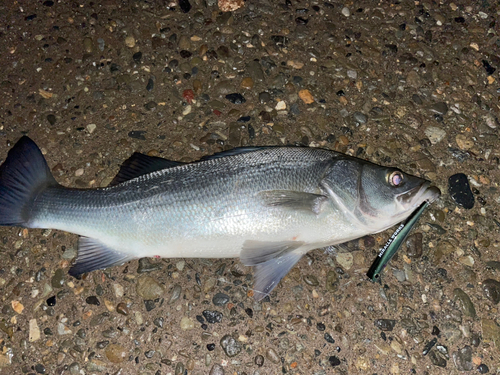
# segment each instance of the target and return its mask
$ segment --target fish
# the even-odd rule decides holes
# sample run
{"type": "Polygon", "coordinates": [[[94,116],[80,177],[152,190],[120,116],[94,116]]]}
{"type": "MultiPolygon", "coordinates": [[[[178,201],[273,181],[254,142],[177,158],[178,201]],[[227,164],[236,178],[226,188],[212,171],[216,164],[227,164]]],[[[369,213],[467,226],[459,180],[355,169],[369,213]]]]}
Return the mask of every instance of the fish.
{"type": "Polygon", "coordinates": [[[342,243],[383,231],[404,220],[424,202],[433,203],[440,195],[439,189],[426,180],[403,172],[397,168],[381,166],[326,149],[302,147],[242,147],[212,155],[191,163],[183,163],[135,153],[122,165],[117,175],[108,188],[80,189],[64,187],[55,180],[38,146],[28,136],[23,136],[9,152],[0,169],[0,225],[30,228],[49,228],[79,235],[77,256],[68,273],[73,276],[123,264],[131,260],[145,257],[180,258],[239,258],[244,265],[254,267],[254,299],[260,300],[269,295],[282,279],[308,251],[342,243]]]}

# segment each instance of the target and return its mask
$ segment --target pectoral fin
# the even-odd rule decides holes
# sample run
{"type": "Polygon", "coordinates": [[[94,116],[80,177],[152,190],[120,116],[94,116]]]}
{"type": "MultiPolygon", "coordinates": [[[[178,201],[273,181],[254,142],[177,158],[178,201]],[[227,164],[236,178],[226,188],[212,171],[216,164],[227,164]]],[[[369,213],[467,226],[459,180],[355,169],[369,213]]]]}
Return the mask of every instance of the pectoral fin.
{"type": "Polygon", "coordinates": [[[259,301],[269,294],[278,284],[279,282],[301,258],[304,253],[299,249],[304,243],[300,241],[287,241],[277,242],[255,241],[245,241],[240,257],[243,264],[255,267],[254,298],[259,301]]]}
{"type": "Polygon", "coordinates": [[[307,210],[317,215],[321,212],[323,205],[328,199],[326,196],[312,193],[283,190],[269,190],[260,192],[258,194],[263,200],[265,204],[269,206],[282,207],[297,210],[307,210]]]}
{"type": "Polygon", "coordinates": [[[70,269],[68,273],[72,276],[76,277],[84,273],[90,272],[95,270],[107,268],[113,266],[120,265],[135,258],[134,256],[117,251],[109,247],[95,239],[86,237],[79,237],[78,255],[76,261],[70,269]]]}

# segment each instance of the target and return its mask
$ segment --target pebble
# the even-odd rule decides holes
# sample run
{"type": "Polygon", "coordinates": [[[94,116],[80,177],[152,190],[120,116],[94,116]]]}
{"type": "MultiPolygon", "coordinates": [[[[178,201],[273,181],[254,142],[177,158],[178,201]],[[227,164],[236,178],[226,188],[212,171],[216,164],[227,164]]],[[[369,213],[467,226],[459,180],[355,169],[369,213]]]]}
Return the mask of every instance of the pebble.
{"type": "Polygon", "coordinates": [[[29,322],[29,341],[32,342],[36,341],[40,339],[40,330],[36,319],[30,319],[29,322]]]}
{"type": "Polygon", "coordinates": [[[473,369],[472,356],[472,348],[467,345],[463,348],[458,350],[452,353],[452,357],[457,370],[462,371],[470,371],[473,369]]]}
{"type": "Polygon", "coordinates": [[[349,17],[351,14],[349,8],[345,7],[343,7],[341,11],[341,12],[344,16],[349,17]]]}
{"type": "Polygon", "coordinates": [[[61,288],[64,286],[65,280],[65,273],[63,269],[57,269],[54,274],[54,275],[51,280],[51,284],[53,288],[61,288]]]}
{"type": "Polygon", "coordinates": [[[162,286],[155,281],[152,277],[147,276],[143,276],[138,279],[136,288],[137,294],[146,300],[153,300],[160,297],[164,294],[164,290],[162,286]]]}
{"type": "Polygon", "coordinates": [[[306,89],[302,89],[304,90],[300,90],[298,94],[300,99],[306,104],[310,104],[314,103],[314,98],[310,91],[306,89]]]}
{"type": "Polygon", "coordinates": [[[426,128],[424,132],[427,137],[431,143],[432,145],[439,143],[446,136],[446,132],[442,129],[438,127],[432,126],[430,126],[426,128]]]}
{"type": "Polygon", "coordinates": [[[421,257],[423,252],[423,237],[422,233],[414,233],[407,238],[406,243],[407,250],[407,254],[409,258],[417,259],[421,257]]]}
{"type": "Polygon", "coordinates": [[[474,205],[475,201],[474,196],[472,192],[466,175],[462,173],[458,173],[449,177],[448,182],[448,190],[449,194],[454,201],[459,205],[467,209],[472,209],[474,205]]]}
{"type": "Polygon", "coordinates": [[[453,292],[454,300],[459,302],[458,304],[460,308],[460,309],[465,315],[473,318],[476,317],[476,311],[474,305],[471,300],[469,296],[461,289],[460,288],[456,288],[453,292]]]}
{"type": "Polygon", "coordinates": [[[282,100],[281,100],[279,101],[278,101],[275,107],[276,110],[285,110],[287,106],[286,107],[286,102],[282,100]]]}
{"type": "Polygon", "coordinates": [[[126,304],[122,302],[118,304],[116,308],[116,311],[121,314],[126,316],[129,315],[129,309],[126,304]]]}
{"type": "Polygon", "coordinates": [[[474,147],[474,141],[468,137],[464,134],[458,134],[455,139],[458,146],[461,150],[468,150],[474,147]]]}
{"type": "Polygon", "coordinates": [[[234,104],[242,104],[246,102],[246,100],[241,94],[237,93],[230,93],[232,94],[227,94],[225,97],[227,100],[234,104]]]}
{"type": "Polygon", "coordinates": [[[173,304],[178,301],[180,297],[182,292],[182,288],[179,284],[175,284],[172,290],[172,294],[171,295],[168,303],[171,304],[173,304]]]}
{"type": "Polygon", "coordinates": [[[248,89],[252,89],[254,85],[254,82],[252,78],[250,77],[246,77],[242,79],[240,86],[243,88],[248,89]]]}
{"type": "Polygon", "coordinates": [[[125,45],[130,48],[136,47],[135,46],[136,42],[134,37],[129,35],[125,39],[125,45]]]}
{"type": "Polygon", "coordinates": [[[482,288],[485,296],[487,298],[495,304],[498,304],[500,301],[500,282],[496,280],[492,279],[488,279],[484,281],[483,282],[482,288]]]}
{"type": "Polygon", "coordinates": [[[396,324],[396,320],[386,319],[378,319],[374,321],[374,323],[375,327],[379,328],[382,331],[392,331],[394,328],[396,324]]]}
{"type": "Polygon", "coordinates": [[[182,330],[189,330],[194,328],[195,326],[194,321],[188,317],[184,316],[185,317],[182,317],[180,322],[180,326],[182,330]]]}
{"type": "Polygon", "coordinates": [[[46,118],[50,125],[54,125],[56,123],[57,119],[55,115],[51,114],[48,114],[46,118]]]}
{"type": "Polygon", "coordinates": [[[96,296],[90,296],[86,298],[86,303],[90,305],[94,305],[99,306],[100,304],[100,302],[96,296]]]}
{"type": "Polygon", "coordinates": [[[406,79],[407,84],[412,87],[417,88],[421,87],[422,85],[422,80],[418,73],[415,71],[413,70],[409,72],[406,79]]]}
{"type": "Polygon", "coordinates": [[[225,335],[220,339],[220,344],[223,349],[225,353],[228,357],[234,357],[239,354],[242,350],[242,347],[240,343],[230,335],[225,335]]]}
{"type": "Polygon", "coordinates": [[[483,364],[482,364],[477,367],[477,371],[481,374],[485,374],[489,372],[489,369],[487,365],[483,364]]]}
{"type": "Polygon", "coordinates": [[[445,368],[447,364],[447,362],[445,358],[443,358],[441,354],[436,350],[431,350],[429,353],[429,357],[432,364],[439,367],[445,368]]]}
{"type": "Polygon", "coordinates": [[[40,374],[45,374],[46,372],[46,370],[43,364],[38,363],[38,364],[35,365],[35,371],[40,374]]]}
{"type": "Polygon", "coordinates": [[[348,270],[352,268],[353,264],[353,257],[352,253],[338,253],[336,256],[336,260],[339,264],[344,270],[348,270]]]}
{"type": "Polygon", "coordinates": [[[254,362],[258,367],[262,367],[264,364],[265,360],[263,356],[262,355],[258,355],[254,358],[254,362]]]}
{"type": "Polygon", "coordinates": [[[276,352],[273,348],[268,348],[266,351],[266,358],[270,361],[275,364],[278,364],[280,361],[280,359],[277,353],[276,352]]]}
{"type": "Polygon", "coordinates": [[[312,286],[316,286],[319,285],[319,282],[317,278],[313,275],[305,275],[303,278],[304,282],[308,285],[312,286]]]}
{"type": "Polygon", "coordinates": [[[140,258],[138,264],[137,273],[141,274],[156,271],[162,269],[162,265],[158,262],[152,263],[149,258],[140,258]]]}
{"type": "Polygon", "coordinates": [[[440,115],[445,115],[448,111],[448,107],[446,103],[444,102],[438,102],[433,104],[429,107],[429,111],[432,113],[434,113],[440,115]]]}
{"type": "Polygon", "coordinates": [[[353,113],[353,117],[357,124],[365,124],[367,121],[367,116],[361,112],[357,111],[353,113]]]}
{"type": "Polygon", "coordinates": [[[211,324],[218,323],[222,322],[223,316],[223,315],[221,312],[209,310],[204,310],[202,313],[203,317],[205,318],[207,322],[211,324]]]}
{"type": "Polygon", "coordinates": [[[106,357],[110,362],[115,363],[120,363],[124,361],[127,357],[127,349],[122,346],[118,344],[111,344],[106,347],[105,353],[106,357]]]}
{"type": "Polygon", "coordinates": [[[213,304],[216,306],[225,306],[230,300],[229,296],[227,294],[223,293],[216,293],[212,299],[213,304]]]}
{"type": "Polygon", "coordinates": [[[210,370],[209,375],[224,375],[225,373],[224,368],[220,365],[218,364],[214,364],[210,370]]]}

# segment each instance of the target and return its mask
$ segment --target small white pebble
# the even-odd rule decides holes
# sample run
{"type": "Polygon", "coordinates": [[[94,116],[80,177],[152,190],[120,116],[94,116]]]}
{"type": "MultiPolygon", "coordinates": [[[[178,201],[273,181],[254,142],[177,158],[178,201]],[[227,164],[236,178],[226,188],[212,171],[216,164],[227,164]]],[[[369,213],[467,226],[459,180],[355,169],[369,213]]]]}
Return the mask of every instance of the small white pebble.
{"type": "Polygon", "coordinates": [[[286,103],[284,101],[280,101],[276,104],[275,109],[278,110],[282,110],[286,109],[286,103]]]}
{"type": "Polygon", "coordinates": [[[78,176],[82,176],[84,173],[84,169],[82,168],[80,168],[75,171],[75,176],[80,177],[78,176]]]}
{"type": "Polygon", "coordinates": [[[341,12],[342,12],[343,15],[347,17],[351,16],[350,15],[350,11],[349,8],[345,7],[344,7],[341,12]]]}

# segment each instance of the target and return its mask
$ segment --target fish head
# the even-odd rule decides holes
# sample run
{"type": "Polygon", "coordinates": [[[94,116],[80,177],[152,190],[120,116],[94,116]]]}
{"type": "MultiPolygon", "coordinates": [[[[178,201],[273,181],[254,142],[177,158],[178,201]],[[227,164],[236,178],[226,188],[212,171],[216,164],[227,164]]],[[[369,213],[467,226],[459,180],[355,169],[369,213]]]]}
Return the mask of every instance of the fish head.
{"type": "Polygon", "coordinates": [[[366,227],[367,233],[376,233],[384,230],[405,219],[425,201],[432,203],[441,195],[439,189],[431,186],[429,181],[407,174],[396,168],[384,167],[353,158],[347,158],[334,161],[331,167],[324,177],[323,184],[336,206],[340,208],[357,223],[366,227]]]}

